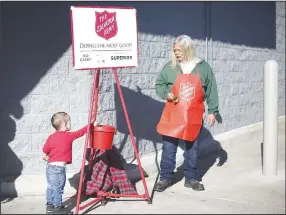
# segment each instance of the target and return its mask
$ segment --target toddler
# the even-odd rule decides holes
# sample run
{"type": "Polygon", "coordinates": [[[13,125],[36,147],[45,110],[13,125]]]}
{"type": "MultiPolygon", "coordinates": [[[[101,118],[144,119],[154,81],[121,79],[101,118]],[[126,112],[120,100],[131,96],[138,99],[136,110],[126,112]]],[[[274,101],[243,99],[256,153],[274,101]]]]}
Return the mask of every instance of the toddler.
{"type": "MultiPolygon", "coordinates": [[[[55,128],[55,132],[49,136],[46,142],[43,147],[43,152],[45,153],[44,160],[48,161],[46,170],[47,186],[46,196],[47,202],[46,213],[49,214],[68,214],[62,206],[62,197],[65,185],[66,179],[66,165],[72,163],[72,144],[74,140],[83,136],[87,131],[88,125],[79,130],[74,132],[68,132],[71,127],[71,121],[70,117],[67,113],[63,112],[58,112],[53,115],[51,119],[51,125],[55,128]]],[[[93,125],[90,126],[93,127],[93,125]]]]}

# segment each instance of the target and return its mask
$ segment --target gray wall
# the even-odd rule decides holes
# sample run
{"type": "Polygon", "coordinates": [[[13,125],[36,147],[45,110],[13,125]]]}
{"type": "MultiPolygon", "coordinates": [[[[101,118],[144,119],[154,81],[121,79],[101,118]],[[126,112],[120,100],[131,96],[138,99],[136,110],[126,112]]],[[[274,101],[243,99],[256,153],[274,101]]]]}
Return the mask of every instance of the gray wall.
{"type": "MultiPolygon", "coordinates": [[[[1,10],[3,17],[12,17],[8,20],[1,25],[4,30],[2,36],[5,55],[0,56],[6,67],[1,69],[0,103],[0,142],[1,146],[0,155],[0,176],[27,174],[36,174],[44,171],[45,163],[41,160],[42,154],[41,149],[47,137],[53,130],[50,124],[50,116],[57,111],[67,111],[72,117],[72,129],[78,129],[87,123],[91,81],[93,77],[90,71],[75,71],[71,64],[71,58],[70,37],[57,33],[64,29],[68,32],[69,17],[64,17],[60,19],[53,18],[53,14],[60,13],[63,8],[56,5],[44,11],[35,5],[32,13],[26,13],[25,17],[16,14],[17,10],[25,11],[23,7],[15,8],[11,11],[1,10]],[[25,19],[29,19],[29,28],[21,24],[25,19]]],[[[216,41],[208,44],[208,61],[214,70],[218,85],[220,104],[220,111],[223,118],[223,124],[217,125],[210,130],[213,134],[226,131],[262,121],[263,115],[263,65],[266,60],[273,59],[279,62],[279,115],[285,115],[285,3],[276,3],[276,49],[259,48],[216,41]]],[[[139,67],[134,69],[123,69],[119,71],[120,81],[137,143],[141,154],[147,154],[161,147],[160,138],[157,134],[155,128],[164,105],[155,94],[154,83],[159,71],[169,59],[171,45],[176,35],[167,35],[157,26],[156,33],[140,31],[139,26],[139,48],[140,54],[139,67]]],[[[115,143],[121,151],[125,158],[133,158],[133,152],[121,105],[119,100],[111,71],[102,71],[99,104],[99,123],[115,125],[119,131],[115,138],[115,143]]],[[[74,143],[73,154],[74,163],[67,169],[73,171],[79,168],[82,158],[84,137],[74,143]]],[[[205,41],[197,37],[195,44],[197,55],[205,59],[205,41]]],[[[64,10],[68,10],[69,5],[65,5],[64,10]]]]}

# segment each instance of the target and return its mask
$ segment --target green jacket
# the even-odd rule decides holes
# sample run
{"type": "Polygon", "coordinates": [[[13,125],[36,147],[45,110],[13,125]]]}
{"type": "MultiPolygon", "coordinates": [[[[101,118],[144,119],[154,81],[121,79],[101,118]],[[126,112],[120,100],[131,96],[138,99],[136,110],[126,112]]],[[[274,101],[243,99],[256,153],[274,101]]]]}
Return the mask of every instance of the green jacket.
{"type": "MultiPolygon", "coordinates": [[[[208,107],[208,113],[211,114],[215,114],[219,112],[218,94],[217,87],[217,86],[214,74],[211,68],[207,62],[203,60],[198,63],[198,67],[200,78],[203,88],[204,95],[204,99],[206,100],[208,107]]],[[[177,66],[175,70],[171,67],[171,61],[164,66],[164,67],[159,74],[156,80],[155,84],[156,94],[161,98],[165,100],[166,100],[167,96],[168,93],[171,92],[171,89],[175,81],[178,74],[182,74],[179,64],[177,66]]],[[[191,73],[193,73],[197,70],[194,68],[191,73]]]]}

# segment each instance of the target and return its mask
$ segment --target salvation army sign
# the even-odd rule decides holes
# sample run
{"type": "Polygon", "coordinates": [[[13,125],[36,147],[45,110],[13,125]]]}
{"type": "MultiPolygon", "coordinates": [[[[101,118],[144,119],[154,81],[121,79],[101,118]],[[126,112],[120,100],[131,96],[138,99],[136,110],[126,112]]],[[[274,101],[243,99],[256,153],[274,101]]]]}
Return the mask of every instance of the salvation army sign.
{"type": "Polygon", "coordinates": [[[110,13],[105,10],[103,13],[97,12],[95,13],[96,17],[95,26],[95,30],[98,36],[103,38],[107,40],[115,36],[116,36],[118,30],[116,16],[116,12],[112,13],[110,13]]]}
{"type": "Polygon", "coordinates": [[[132,8],[102,7],[77,7],[71,6],[71,20],[72,42],[73,65],[75,69],[80,69],[113,68],[136,67],[138,66],[138,41],[137,24],[136,9],[132,8]]]}

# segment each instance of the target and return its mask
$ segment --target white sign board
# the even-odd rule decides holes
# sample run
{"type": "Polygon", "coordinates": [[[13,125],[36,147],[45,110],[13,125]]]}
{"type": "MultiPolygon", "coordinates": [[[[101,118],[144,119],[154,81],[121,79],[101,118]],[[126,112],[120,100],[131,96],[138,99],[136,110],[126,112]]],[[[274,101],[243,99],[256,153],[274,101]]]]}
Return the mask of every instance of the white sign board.
{"type": "Polygon", "coordinates": [[[113,68],[136,67],[138,66],[138,39],[137,24],[136,9],[131,8],[93,7],[77,7],[71,6],[71,21],[72,41],[73,63],[75,69],[80,69],[113,68]]]}

